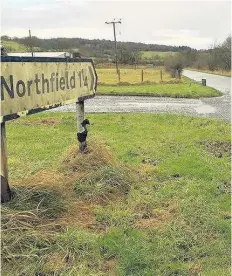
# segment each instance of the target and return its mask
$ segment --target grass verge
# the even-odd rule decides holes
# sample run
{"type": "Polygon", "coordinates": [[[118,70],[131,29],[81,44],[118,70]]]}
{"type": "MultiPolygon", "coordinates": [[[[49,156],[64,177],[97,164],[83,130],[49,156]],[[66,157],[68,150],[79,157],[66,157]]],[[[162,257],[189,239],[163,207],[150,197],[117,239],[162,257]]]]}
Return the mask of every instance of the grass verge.
{"type": "Polygon", "coordinates": [[[212,74],[224,76],[231,77],[231,71],[220,70],[216,70],[212,71],[207,69],[201,69],[199,70],[195,68],[187,68],[188,70],[192,70],[194,71],[207,73],[212,74]]]}
{"type": "Polygon", "coordinates": [[[103,95],[110,95],[143,96],[166,97],[179,98],[193,98],[210,97],[214,97],[221,96],[222,93],[215,89],[210,87],[206,87],[201,85],[196,82],[187,80],[185,77],[184,81],[179,83],[149,83],[137,84],[107,85],[99,85],[98,90],[98,94],[103,95]]]}
{"type": "Polygon", "coordinates": [[[75,114],[46,114],[35,115],[7,123],[7,133],[10,173],[10,183],[17,189],[16,197],[10,202],[2,206],[2,275],[205,275],[230,275],[230,197],[229,193],[230,181],[230,125],[220,120],[160,114],[87,114],[92,123],[89,135],[89,153],[82,155],[77,152],[75,114]]]}

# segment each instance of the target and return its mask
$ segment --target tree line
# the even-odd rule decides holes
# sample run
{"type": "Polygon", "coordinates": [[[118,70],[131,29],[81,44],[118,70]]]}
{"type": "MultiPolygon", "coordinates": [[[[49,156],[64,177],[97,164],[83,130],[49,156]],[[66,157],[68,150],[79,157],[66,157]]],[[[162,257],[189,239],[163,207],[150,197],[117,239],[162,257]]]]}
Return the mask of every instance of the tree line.
{"type": "MultiPolygon", "coordinates": [[[[231,70],[231,34],[220,44],[214,45],[206,50],[196,50],[186,46],[173,46],[150,44],[131,42],[118,42],[118,50],[117,54],[119,63],[126,64],[142,64],[151,63],[155,66],[165,65],[166,69],[171,71],[180,70],[185,67],[193,67],[198,69],[219,70],[231,70]],[[142,58],[141,51],[168,52],[173,52],[165,58],[155,54],[147,58],[142,58]]],[[[92,57],[96,63],[115,62],[114,42],[110,40],[75,38],[58,38],[42,39],[35,36],[31,38],[27,37],[19,38],[17,37],[1,36],[2,41],[14,41],[26,46],[29,50],[32,45],[35,51],[59,51],[80,52],[81,56],[92,57]]],[[[8,52],[13,50],[7,49],[8,52]]]]}
{"type": "Polygon", "coordinates": [[[177,72],[181,72],[184,67],[191,67],[195,68],[199,70],[203,69],[207,69],[211,71],[219,70],[230,71],[231,69],[231,35],[225,39],[222,43],[211,46],[209,50],[199,50],[199,51],[191,49],[191,50],[184,51],[175,55],[170,56],[164,60],[165,67],[167,71],[169,71],[173,76],[177,72]]]}
{"type": "MultiPolygon", "coordinates": [[[[32,47],[31,46],[37,50],[44,51],[79,51],[82,55],[87,57],[106,58],[114,58],[114,42],[110,40],[100,39],[69,38],[54,38],[44,39],[36,37],[37,36],[19,38],[17,37],[1,36],[1,41],[14,41],[22,44],[28,47],[32,47]]],[[[187,46],[170,46],[164,45],[150,44],[131,42],[118,42],[119,56],[122,55],[122,61],[125,52],[133,52],[133,55],[137,55],[137,53],[141,51],[145,51],[180,52],[186,50],[190,50],[191,48],[187,46]]]]}

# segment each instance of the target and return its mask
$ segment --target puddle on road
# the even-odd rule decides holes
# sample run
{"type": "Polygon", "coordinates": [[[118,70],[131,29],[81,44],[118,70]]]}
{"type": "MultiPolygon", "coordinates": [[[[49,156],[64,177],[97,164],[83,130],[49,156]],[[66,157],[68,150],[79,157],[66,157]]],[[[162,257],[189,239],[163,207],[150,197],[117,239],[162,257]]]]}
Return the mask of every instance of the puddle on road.
{"type": "Polygon", "coordinates": [[[197,107],[196,106],[195,111],[200,114],[205,114],[214,113],[216,110],[217,109],[209,105],[202,105],[197,107]]]}

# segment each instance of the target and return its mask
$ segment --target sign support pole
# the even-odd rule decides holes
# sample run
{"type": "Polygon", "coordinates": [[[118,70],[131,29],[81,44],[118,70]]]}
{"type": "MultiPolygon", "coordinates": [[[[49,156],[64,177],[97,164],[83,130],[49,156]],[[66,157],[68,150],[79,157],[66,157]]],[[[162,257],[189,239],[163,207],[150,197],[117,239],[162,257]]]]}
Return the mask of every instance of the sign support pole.
{"type": "Polygon", "coordinates": [[[89,124],[89,120],[88,119],[84,119],[84,101],[81,101],[76,103],[76,107],[77,123],[78,130],[77,137],[80,144],[79,145],[79,149],[82,153],[86,152],[87,147],[87,143],[86,141],[88,130],[87,132],[86,124],[89,124]]]}
{"type": "Polygon", "coordinates": [[[11,191],[8,182],[8,171],[7,158],[6,139],[6,135],[5,122],[2,122],[1,125],[1,203],[3,203],[9,201],[11,197],[11,191]]]}

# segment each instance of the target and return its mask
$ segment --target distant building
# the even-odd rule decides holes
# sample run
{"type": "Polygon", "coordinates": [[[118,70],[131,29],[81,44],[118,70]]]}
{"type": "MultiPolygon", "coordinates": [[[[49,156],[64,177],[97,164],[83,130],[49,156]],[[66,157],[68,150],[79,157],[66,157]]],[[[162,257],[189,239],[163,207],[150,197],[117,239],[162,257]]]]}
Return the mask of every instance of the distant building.
{"type": "MultiPolygon", "coordinates": [[[[62,57],[60,58],[72,57],[72,54],[68,52],[33,52],[33,55],[35,57],[62,57]]],[[[27,53],[23,52],[25,53],[9,53],[6,55],[11,56],[16,56],[27,57],[31,57],[32,55],[32,53],[30,52],[25,52],[27,53]]]]}

